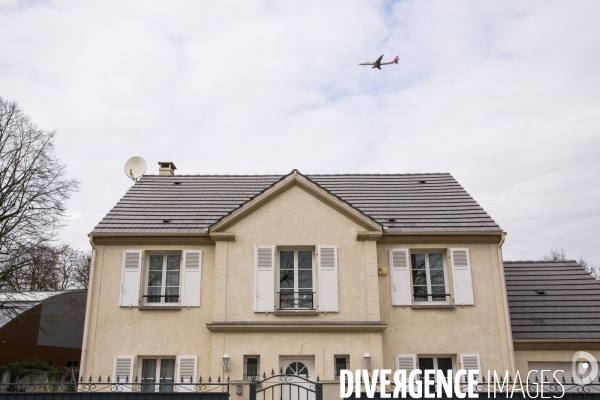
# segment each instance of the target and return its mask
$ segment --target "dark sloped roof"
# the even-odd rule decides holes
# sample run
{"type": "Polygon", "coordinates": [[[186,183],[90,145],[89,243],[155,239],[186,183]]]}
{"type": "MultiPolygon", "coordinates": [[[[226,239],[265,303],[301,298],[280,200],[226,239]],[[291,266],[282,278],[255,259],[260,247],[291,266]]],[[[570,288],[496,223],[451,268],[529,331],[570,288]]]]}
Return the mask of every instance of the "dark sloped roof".
{"type": "Polygon", "coordinates": [[[505,261],[504,264],[512,330],[514,339],[600,339],[600,283],[575,261],[505,261]]]}
{"type": "MultiPolygon", "coordinates": [[[[384,174],[306,175],[307,178],[387,228],[392,232],[502,232],[501,228],[492,219],[458,183],[450,174],[444,173],[426,174],[384,174]]],[[[139,180],[93,230],[92,234],[109,233],[197,233],[210,226],[283,179],[285,175],[190,175],[166,176],[146,175],[139,180]]]]}

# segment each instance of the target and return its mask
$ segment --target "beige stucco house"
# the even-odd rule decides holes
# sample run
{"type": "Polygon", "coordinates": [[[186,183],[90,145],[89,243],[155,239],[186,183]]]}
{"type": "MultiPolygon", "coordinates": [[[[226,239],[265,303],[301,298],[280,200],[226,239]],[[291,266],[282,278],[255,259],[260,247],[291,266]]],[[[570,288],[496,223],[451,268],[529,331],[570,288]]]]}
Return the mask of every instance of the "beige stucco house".
{"type": "Polygon", "coordinates": [[[276,370],[305,374],[324,382],[325,399],[339,394],[339,369],[362,369],[369,360],[371,369],[476,369],[514,372],[534,361],[570,361],[574,347],[556,354],[551,347],[514,352],[502,252],[505,233],[450,174],[346,175],[304,175],[295,170],[288,175],[233,176],[175,175],[173,163],[162,163],[159,175],[145,175],[134,185],[89,235],[93,253],[81,366],[81,376],[117,375],[143,378],[229,376],[233,383],[243,386],[241,398],[248,396],[247,383],[257,372],[276,370]],[[224,355],[229,364],[224,371],[224,355]]]}

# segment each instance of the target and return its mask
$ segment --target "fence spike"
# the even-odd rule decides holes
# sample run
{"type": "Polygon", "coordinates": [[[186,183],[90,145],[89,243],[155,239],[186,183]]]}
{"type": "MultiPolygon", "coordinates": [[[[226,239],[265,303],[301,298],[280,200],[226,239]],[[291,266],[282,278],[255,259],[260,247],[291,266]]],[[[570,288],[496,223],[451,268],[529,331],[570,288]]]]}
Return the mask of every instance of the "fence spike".
{"type": "MultiPolygon", "coordinates": [[[[111,379],[110,375],[109,375],[106,381],[107,383],[111,383],[111,379]]],[[[102,380],[99,380],[99,384],[101,381],[102,380]]]]}
{"type": "Polygon", "coordinates": [[[193,382],[193,375],[190,375],[190,378],[189,383],[192,384],[193,382]]]}
{"type": "Polygon", "coordinates": [[[230,379],[229,374],[227,378],[227,382],[229,385],[230,379]]]}
{"type": "Polygon", "coordinates": [[[320,383],[319,374],[317,377],[317,381],[316,379],[317,383],[320,383]]]}
{"type": "Polygon", "coordinates": [[[208,383],[212,383],[212,378],[210,374],[209,376],[208,383]]]}
{"type": "Polygon", "coordinates": [[[266,379],[266,373],[267,372],[263,371],[263,380],[266,379]]]}
{"type": "Polygon", "coordinates": [[[218,385],[219,384],[221,383],[221,379],[219,374],[217,381],[218,385]]]}
{"type": "Polygon", "coordinates": [[[129,383],[129,376],[127,375],[126,374],[125,383],[129,383]]]}

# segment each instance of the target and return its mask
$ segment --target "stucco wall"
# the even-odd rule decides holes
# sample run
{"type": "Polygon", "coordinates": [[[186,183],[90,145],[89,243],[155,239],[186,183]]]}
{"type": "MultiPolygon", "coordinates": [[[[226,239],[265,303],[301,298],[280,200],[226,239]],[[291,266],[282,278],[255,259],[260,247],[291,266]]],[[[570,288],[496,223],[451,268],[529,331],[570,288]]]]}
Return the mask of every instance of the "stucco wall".
{"type": "Polygon", "coordinates": [[[438,243],[430,245],[397,243],[378,246],[378,264],[389,268],[389,251],[393,248],[444,250],[446,255],[446,275],[450,292],[453,293],[451,265],[448,248],[469,248],[475,306],[432,309],[414,309],[409,306],[391,306],[391,292],[390,275],[380,275],[379,282],[382,321],[388,324],[388,329],[383,333],[384,367],[394,369],[394,354],[443,355],[453,355],[458,362],[458,354],[479,354],[482,370],[511,370],[502,295],[502,288],[499,277],[498,248],[497,244],[469,244],[438,243]]]}
{"type": "MultiPolygon", "coordinates": [[[[286,191],[247,217],[230,227],[228,231],[235,232],[236,240],[228,243],[226,321],[271,321],[296,320],[367,321],[366,284],[364,242],[356,241],[356,233],[363,228],[302,189],[296,186],[286,191]],[[292,246],[307,246],[315,251],[318,245],[337,245],[338,263],[339,312],[307,317],[303,316],[284,316],[254,312],[254,254],[256,245],[292,246]]],[[[317,263],[316,256],[313,265],[316,301],[318,305],[318,284],[317,263]]],[[[276,263],[276,285],[278,275],[276,263]]]]}

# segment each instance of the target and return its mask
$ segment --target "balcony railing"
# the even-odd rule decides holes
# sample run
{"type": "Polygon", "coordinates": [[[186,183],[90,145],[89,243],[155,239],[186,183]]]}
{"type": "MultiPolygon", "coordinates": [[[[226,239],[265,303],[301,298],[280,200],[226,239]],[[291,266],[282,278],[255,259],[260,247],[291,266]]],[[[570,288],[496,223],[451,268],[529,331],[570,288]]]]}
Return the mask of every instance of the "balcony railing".
{"type": "Polygon", "coordinates": [[[315,310],[314,303],[315,292],[301,292],[284,291],[280,292],[277,292],[278,298],[278,310],[315,310]]]}
{"type": "Polygon", "coordinates": [[[179,300],[180,295],[144,295],[143,298],[144,298],[146,303],[161,303],[161,298],[165,298],[165,303],[177,303],[179,300]]]}
{"type": "Polygon", "coordinates": [[[417,302],[428,302],[431,297],[431,301],[436,302],[436,301],[443,302],[448,301],[448,297],[452,295],[443,293],[441,294],[413,294],[414,301],[417,302]]]}

